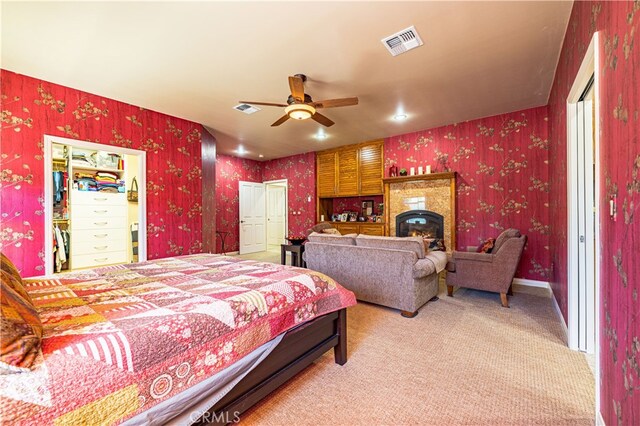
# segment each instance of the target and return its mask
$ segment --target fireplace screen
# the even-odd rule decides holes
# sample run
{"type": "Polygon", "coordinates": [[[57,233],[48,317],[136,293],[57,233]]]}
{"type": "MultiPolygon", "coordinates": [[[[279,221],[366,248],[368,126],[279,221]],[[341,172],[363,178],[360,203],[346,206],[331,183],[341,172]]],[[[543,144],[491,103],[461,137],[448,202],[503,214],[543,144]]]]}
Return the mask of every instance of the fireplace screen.
{"type": "Polygon", "coordinates": [[[444,238],[444,220],[443,216],[437,213],[425,210],[413,210],[396,215],[396,236],[402,237],[411,236],[422,236],[430,238],[444,238]]]}

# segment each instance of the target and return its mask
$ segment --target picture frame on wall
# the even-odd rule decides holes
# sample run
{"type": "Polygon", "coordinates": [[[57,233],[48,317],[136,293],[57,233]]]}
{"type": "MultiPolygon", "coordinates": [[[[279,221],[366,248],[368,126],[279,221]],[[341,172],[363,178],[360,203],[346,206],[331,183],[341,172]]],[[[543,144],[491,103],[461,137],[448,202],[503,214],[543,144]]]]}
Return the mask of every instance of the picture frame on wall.
{"type": "Polygon", "coordinates": [[[365,200],[363,201],[362,202],[362,215],[365,216],[369,216],[373,215],[373,211],[374,201],[372,200],[365,200]]]}

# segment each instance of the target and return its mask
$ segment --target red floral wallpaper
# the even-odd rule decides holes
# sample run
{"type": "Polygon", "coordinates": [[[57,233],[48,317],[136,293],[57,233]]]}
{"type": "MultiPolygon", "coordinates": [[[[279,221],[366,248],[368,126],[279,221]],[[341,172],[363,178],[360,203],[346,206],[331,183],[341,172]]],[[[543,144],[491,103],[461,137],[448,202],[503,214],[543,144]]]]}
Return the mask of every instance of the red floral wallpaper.
{"type": "MultiPolygon", "coordinates": [[[[262,164],[257,161],[230,156],[226,155],[218,154],[216,158],[216,167],[215,171],[216,179],[216,230],[221,231],[230,232],[225,237],[225,242],[224,247],[226,252],[239,251],[239,181],[262,182],[262,164]]],[[[218,236],[216,246],[218,254],[222,251],[221,236],[218,236]]]]}
{"type": "Polygon", "coordinates": [[[607,425],[640,425],[640,303],[638,296],[640,285],[640,211],[640,82],[640,43],[637,36],[640,26],[640,1],[601,2],[575,2],[567,30],[550,98],[549,112],[550,122],[550,167],[554,172],[554,179],[551,183],[550,194],[554,204],[554,213],[551,219],[552,288],[564,315],[567,316],[567,230],[566,141],[566,99],[594,32],[600,31],[600,44],[598,48],[602,62],[596,71],[600,78],[600,160],[601,180],[598,184],[602,195],[601,212],[601,274],[598,278],[601,294],[601,325],[600,334],[601,360],[601,413],[607,425]],[[608,216],[608,199],[614,194],[617,198],[618,215],[615,221],[608,216]]]}
{"type": "MultiPolygon", "coordinates": [[[[289,207],[288,218],[289,234],[304,234],[307,229],[315,224],[315,153],[307,153],[263,162],[218,154],[216,175],[217,231],[229,231],[225,241],[225,251],[230,252],[239,250],[239,194],[238,181],[244,181],[258,182],[283,179],[288,179],[288,201],[289,207]],[[307,200],[311,196],[311,203],[307,200]]],[[[218,236],[217,251],[221,252],[221,240],[218,236]]]]}
{"type": "Polygon", "coordinates": [[[2,142],[0,149],[1,174],[0,249],[13,260],[25,277],[44,274],[44,183],[43,144],[45,134],[143,150],[147,151],[148,258],[152,259],[175,255],[200,252],[202,243],[201,200],[202,193],[201,172],[201,125],[44,81],[2,70],[0,74],[2,90],[0,103],[2,142]]]}
{"type": "Polygon", "coordinates": [[[283,179],[288,179],[288,202],[289,206],[288,221],[288,235],[304,235],[307,229],[315,225],[316,207],[316,164],[315,153],[311,152],[263,162],[263,181],[283,179]],[[300,212],[294,216],[293,212],[300,212]]]}
{"type": "Polygon", "coordinates": [[[502,230],[513,227],[528,235],[529,239],[516,276],[529,279],[548,281],[550,268],[549,243],[549,186],[547,106],[530,109],[393,137],[385,140],[385,160],[386,176],[391,165],[406,168],[430,165],[432,172],[457,171],[457,250],[465,250],[467,246],[475,246],[490,237],[497,237],[502,230]]]}

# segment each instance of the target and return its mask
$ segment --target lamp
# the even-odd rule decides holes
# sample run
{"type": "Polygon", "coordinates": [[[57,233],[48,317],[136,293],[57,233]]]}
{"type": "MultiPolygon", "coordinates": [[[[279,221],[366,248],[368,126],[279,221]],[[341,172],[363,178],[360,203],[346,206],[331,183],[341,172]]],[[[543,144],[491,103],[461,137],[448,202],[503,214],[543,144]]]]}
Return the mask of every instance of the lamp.
{"type": "Polygon", "coordinates": [[[313,106],[306,104],[291,104],[285,108],[285,111],[289,117],[294,119],[301,120],[307,119],[311,117],[317,111],[313,106]]]}

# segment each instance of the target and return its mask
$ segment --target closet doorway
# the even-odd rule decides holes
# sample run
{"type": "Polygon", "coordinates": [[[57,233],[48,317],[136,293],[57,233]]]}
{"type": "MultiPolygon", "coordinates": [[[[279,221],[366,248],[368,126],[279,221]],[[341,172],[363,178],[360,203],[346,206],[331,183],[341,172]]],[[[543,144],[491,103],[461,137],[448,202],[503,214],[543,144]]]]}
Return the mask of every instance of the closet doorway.
{"type": "Polygon", "coordinates": [[[44,203],[45,221],[45,274],[49,276],[58,272],[146,260],[146,152],[132,149],[46,135],[44,139],[45,183],[44,203]]]}

